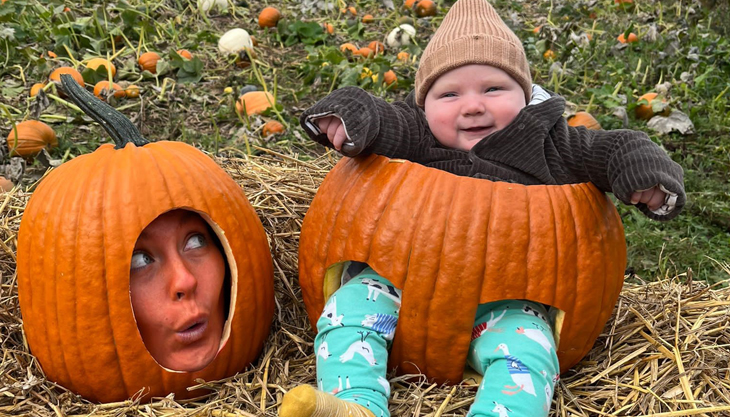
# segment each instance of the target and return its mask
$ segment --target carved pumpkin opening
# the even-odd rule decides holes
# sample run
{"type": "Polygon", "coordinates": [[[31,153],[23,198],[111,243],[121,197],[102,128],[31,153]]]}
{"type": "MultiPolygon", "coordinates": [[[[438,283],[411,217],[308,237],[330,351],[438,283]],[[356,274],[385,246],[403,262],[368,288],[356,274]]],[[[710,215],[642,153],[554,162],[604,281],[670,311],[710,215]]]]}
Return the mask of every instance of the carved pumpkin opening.
{"type": "Polygon", "coordinates": [[[131,256],[130,271],[130,300],[138,330],[148,352],[159,365],[170,372],[194,372],[205,368],[212,362],[229,339],[236,294],[237,270],[229,245],[221,228],[204,213],[188,209],[173,209],[160,215],[147,225],[139,236],[131,256]]]}
{"type": "MultiPolygon", "coordinates": [[[[348,264],[355,261],[345,261],[332,264],[327,267],[323,281],[323,292],[324,300],[328,300],[344,283],[343,280],[344,275],[343,273],[348,264]]],[[[551,324],[556,347],[560,347],[560,335],[566,316],[566,312],[554,306],[545,305],[548,314],[547,321],[551,324]]],[[[482,376],[466,364],[464,368],[463,380],[475,379],[478,385],[481,381],[482,376]]]]}

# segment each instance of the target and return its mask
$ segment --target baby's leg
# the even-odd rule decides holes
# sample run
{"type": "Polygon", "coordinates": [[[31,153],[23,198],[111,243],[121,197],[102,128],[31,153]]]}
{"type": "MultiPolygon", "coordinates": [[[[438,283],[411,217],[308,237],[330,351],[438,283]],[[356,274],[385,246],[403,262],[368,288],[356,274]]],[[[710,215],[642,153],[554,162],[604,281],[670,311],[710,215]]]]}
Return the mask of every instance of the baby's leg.
{"type": "Polygon", "coordinates": [[[479,306],[468,357],[469,364],[484,376],[473,404],[469,412],[468,416],[501,416],[520,417],[547,416],[550,409],[555,383],[559,376],[559,366],[550,324],[546,320],[547,314],[543,306],[536,303],[518,300],[508,300],[490,303],[479,306]]]}
{"type": "Polygon", "coordinates": [[[391,387],[386,378],[388,349],[394,335],[400,304],[400,293],[385,279],[379,276],[371,269],[367,268],[335,292],[326,304],[324,311],[317,323],[318,333],[315,339],[315,349],[317,364],[317,390],[304,386],[295,388],[285,395],[279,413],[283,417],[336,416],[365,416],[364,410],[368,410],[373,417],[389,416],[387,405],[391,387]]]}

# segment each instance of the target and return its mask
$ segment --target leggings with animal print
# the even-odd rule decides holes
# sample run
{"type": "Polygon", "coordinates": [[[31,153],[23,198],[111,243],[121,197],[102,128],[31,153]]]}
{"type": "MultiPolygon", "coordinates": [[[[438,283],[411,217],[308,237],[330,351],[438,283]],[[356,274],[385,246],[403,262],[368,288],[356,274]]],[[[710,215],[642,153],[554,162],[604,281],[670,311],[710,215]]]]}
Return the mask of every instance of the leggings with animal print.
{"type": "MultiPolygon", "coordinates": [[[[318,333],[315,339],[318,388],[345,400],[355,402],[367,408],[377,417],[389,417],[387,406],[391,388],[386,376],[389,349],[395,333],[400,305],[400,291],[370,268],[366,269],[346,283],[330,297],[317,324],[318,333]]],[[[547,416],[559,370],[553,337],[543,306],[529,301],[507,300],[480,305],[477,312],[467,363],[484,376],[468,416],[547,416]]]]}

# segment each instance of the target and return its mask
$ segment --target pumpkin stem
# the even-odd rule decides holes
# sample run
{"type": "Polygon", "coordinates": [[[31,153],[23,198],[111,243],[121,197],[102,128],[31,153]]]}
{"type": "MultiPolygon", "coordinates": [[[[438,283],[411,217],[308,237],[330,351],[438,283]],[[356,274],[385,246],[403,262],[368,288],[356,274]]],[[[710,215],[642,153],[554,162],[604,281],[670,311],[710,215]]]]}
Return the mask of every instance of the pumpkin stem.
{"type": "Polygon", "coordinates": [[[69,74],[63,74],[60,76],[63,89],[70,99],[90,117],[101,125],[113,139],[116,145],[116,149],[120,149],[130,142],[137,146],[142,146],[149,143],[129,119],[111,106],[100,100],[78,84],[69,74]]]}

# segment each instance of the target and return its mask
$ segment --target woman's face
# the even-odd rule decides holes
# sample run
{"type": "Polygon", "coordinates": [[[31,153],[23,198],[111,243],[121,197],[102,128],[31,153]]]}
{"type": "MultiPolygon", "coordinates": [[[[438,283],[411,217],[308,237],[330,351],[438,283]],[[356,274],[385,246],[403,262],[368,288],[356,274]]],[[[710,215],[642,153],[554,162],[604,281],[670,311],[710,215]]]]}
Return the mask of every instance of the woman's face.
{"type": "Polygon", "coordinates": [[[145,345],[150,353],[160,365],[171,370],[192,372],[202,369],[214,359],[220,346],[225,318],[224,292],[225,262],[223,255],[216,245],[207,224],[200,215],[190,211],[178,209],[166,213],[158,217],[144,229],[137,240],[131,260],[130,281],[131,300],[136,321],[145,345]]]}

